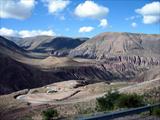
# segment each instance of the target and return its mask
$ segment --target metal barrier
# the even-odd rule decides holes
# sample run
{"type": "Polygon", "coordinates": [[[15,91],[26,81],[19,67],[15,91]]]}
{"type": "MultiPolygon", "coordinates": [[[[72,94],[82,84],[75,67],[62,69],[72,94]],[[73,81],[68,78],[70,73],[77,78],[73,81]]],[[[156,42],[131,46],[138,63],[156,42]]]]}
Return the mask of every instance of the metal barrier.
{"type": "Polygon", "coordinates": [[[160,103],[152,105],[150,105],[142,107],[134,108],[121,111],[118,111],[104,114],[100,115],[93,116],[86,118],[81,118],[78,120],[108,120],[120,117],[123,117],[129,115],[137,114],[148,111],[151,111],[153,108],[160,107],[160,103]]]}

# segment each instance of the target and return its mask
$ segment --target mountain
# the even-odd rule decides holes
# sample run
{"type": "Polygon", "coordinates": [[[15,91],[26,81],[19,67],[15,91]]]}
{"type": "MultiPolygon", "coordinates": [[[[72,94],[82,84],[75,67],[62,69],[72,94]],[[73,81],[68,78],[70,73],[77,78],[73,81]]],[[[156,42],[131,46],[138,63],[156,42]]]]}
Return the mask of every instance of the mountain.
{"type": "Polygon", "coordinates": [[[24,38],[21,40],[17,41],[17,44],[23,48],[30,51],[37,52],[46,53],[50,53],[56,56],[62,56],[67,55],[70,50],[71,49],[72,49],[83,43],[84,41],[88,39],[89,38],[76,38],[62,37],[46,36],[38,36],[34,37],[28,37],[24,38]]]}
{"type": "Polygon", "coordinates": [[[14,43],[14,42],[9,40],[4,37],[0,36],[0,47],[4,47],[11,50],[18,52],[25,52],[25,50],[20,47],[14,43]]]}
{"type": "Polygon", "coordinates": [[[12,41],[8,39],[5,37],[0,36],[0,53],[4,54],[5,55],[10,56],[12,59],[20,61],[24,61],[22,60],[28,57],[29,58],[40,58],[45,56],[40,54],[39,54],[28,51],[19,46],[12,41]]]}
{"type": "Polygon", "coordinates": [[[94,37],[75,48],[76,49],[71,50],[69,55],[73,57],[93,58],[96,58],[101,59],[106,58],[110,56],[124,55],[128,55],[147,56],[159,56],[160,54],[160,35],[152,34],[144,34],[126,33],[122,33],[104,32],[106,33],[101,33],[101,34],[94,37]]]}
{"type": "Polygon", "coordinates": [[[19,90],[27,88],[33,88],[31,87],[41,86],[48,83],[52,83],[51,79],[55,78],[54,79],[55,82],[56,78],[54,75],[49,75],[42,71],[34,67],[24,63],[20,62],[18,61],[22,61],[24,62],[24,60],[33,59],[31,56],[29,56],[28,52],[24,50],[18,46],[13,42],[1,36],[0,37],[0,94],[4,94],[19,90]]]}
{"type": "Polygon", "coordinates": [[[55,38],[53,37],[55,36],[36,36],[34,37],[26,37],[21,39],[21,40],[16,42],[18,45],[27,50],[34,50],[35,49],[42,44],[55,38]]]}
{"type": "Polygon", "coordinates": [[[103,79],[108,79],[109,75],[107,72],[105,74],[102,70],[91,64],[86,64],[82,62],[75,61],[70,58],[62,57],[54,57],[52,56],[44,58],[39,58],[35,56],[33,58],[29,53],[18,46],[13,42],[8,40],[4,37],[0,37],[0,89],[0,94],[7,94],[16,91],[24,89],[28,89],[42,86],[50,84],[55,82],[74,79],[77,80],[92,80],[92,83],[94,80],[103,79]],[[89,72],[84,72],[87,71],[89,72]]]}
{"type": "Polygon", "coordinates": [[[28,51],[25,50],[17,45],[12,41],[9,40],[1,36],[0,37],[0,51],[1,53],[9,56],[15,59],[19,59],[19,58],[24,56],[28,56],[28,51]]]}
{"type": "MultiPolygon", "coordinates": [[[[146,35],[142,34],[120,33],[104,33],[86,41],[82,44],[70,52],[70,55],[77,57],[94,58],[101,58],[99,59],[87,59],[67,57],[57,57],[53,55],[48,56],[44,57],[39,57],[39,55],[34,53],[30,50],[25,50],[21,47],[18,46],[13,42],[3,37],[0,37],[0,94],[5,94],[24,89],[28,89],[47,85],[56,82],[70,80],[77,80],[86,81],[92,83],[102,81],[116,81],[135,80],[142,81],[147,77],[147,73],[151,74],[151,72],[143,73],[150,69],[160,65],[159,48],[159,35],[146,35]]],[[[49,43],[43,42],[41,40],[40,44],[33,44],[30,46],[37,48],[42,45],[44,49],[48,49],[51,45],[55,45],[54,49],[55,48],[59,50],[64,50],[63,45],[67,45],[69,47],[66,49],[72,49],[72,45],[68,45],[70,40],[62,40],[65,44],[61,44],[61,39],[54,40],[57,38],[52,39],[42,36],[46,39],[50,39],[49,43]],[[57,44],[52,44],[56,41],[57,44]]],[[[153,77],[155,76],[153,73],[153,77]]]]}
{"type": "Polygon", "coordinates": [[[24,38],[13,36],[3,36],[3,37],[16,43],[24,38]]]}

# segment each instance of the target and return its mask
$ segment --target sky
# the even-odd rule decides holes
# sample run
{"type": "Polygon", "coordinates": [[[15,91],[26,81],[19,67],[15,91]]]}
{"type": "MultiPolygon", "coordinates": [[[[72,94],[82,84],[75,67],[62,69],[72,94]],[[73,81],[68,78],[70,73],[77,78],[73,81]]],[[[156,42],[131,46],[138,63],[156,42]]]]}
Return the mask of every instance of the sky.
{"type": "Polygon", "coordinates": [[[153,0],[0,0],[0,35],[4,35],[22,37],[29,37],[39,35],[50,35],[59,36],[82,37],[91,37],[95,36],[100,33],[105,32],[126,32],[139,33],[156,34],[160,34],[160,2],[153,0]]]}

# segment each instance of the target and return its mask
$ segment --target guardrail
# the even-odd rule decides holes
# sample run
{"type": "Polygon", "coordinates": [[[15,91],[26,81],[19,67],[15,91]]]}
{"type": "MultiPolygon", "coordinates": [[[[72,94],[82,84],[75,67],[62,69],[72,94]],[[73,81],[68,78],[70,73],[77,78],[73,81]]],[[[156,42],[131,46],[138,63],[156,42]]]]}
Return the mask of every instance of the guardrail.
{"type": "Polygon", "coordinates": [[[143,112],[150,111],[150,113],[152,109],[158,107],[160,107],[160,103],[157,104],[151,105],[150,105],[142,107],[134,108],[121,111],[118,111],[104,114],[93,116],[86,118],[81,118],[78,120],[108,120],[120,117],[123,117],[129,115],[138,114],[143,112]]]}

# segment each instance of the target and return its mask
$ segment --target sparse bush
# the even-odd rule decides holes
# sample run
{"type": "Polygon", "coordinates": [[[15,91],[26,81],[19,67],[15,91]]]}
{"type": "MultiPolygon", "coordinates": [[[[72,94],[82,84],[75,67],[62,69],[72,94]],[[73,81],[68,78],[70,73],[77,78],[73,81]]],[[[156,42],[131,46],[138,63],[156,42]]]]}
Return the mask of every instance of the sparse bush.
{"type": "Polygon", "coordinates": [[[43,120],[50,120],[54,117],[58,117],[58,113],[57,110],[53,109],[49,109],[47,110],[42,112],[42,114],[43,120]]]}
{"type": "Polygon", "coordinates": [[[98,111],[100,111],[113,110],[115,106],[115,104],[117,100],[120,96],[121,95],[117,92],[119,91],[111,92],[113,91],[108,91],[108,93],[103,97],[97,98],[97,107],[96,107],[98,111]]]}
{"type": "Polygon", "coordinates": [[[133,94],[121,94],[119,98],[118,99],[116,104],[118,105],[115,105],[119,108],[131,108],[143,106],[145,105],[144,102],[143,97],[141,95],[133,94]]]}
{"type": "Polygon", "coordinates": [[[90,107],[89,108],[86,104],[85,106],[78,104],[76,104],[75,107],[77,111],[78,114],[90,114],[95,113],[95,108],[90,106],[89,104],[90,107]]]}
{"type": "Polygon", "coordinates": [[[78,113],[83,114],[90,114],[95,112],[95,110],[91,108],[87,108],[82,110],[78,113]]]}
{"type": "Polygon", "coordinates": [[[146,102],[150,104],[159,103],[160,101],[160,87],[155,87],[152,89],[150,89],[146,91],[145,92],[143,95],[146,102]]]}
{"type": "Polygon", "coordinates": [[[144,103],[145,103],[142,96],[141,95],[133,94],[124,94],[120,93],[117,91],[111,92],[113,91],[109,91],[104,97],[97,98],[97,107],[96,105],[97,111],[104,111],[113,110],[117,108],[130,108],[139,107],[145,105],[144,103]]]}

